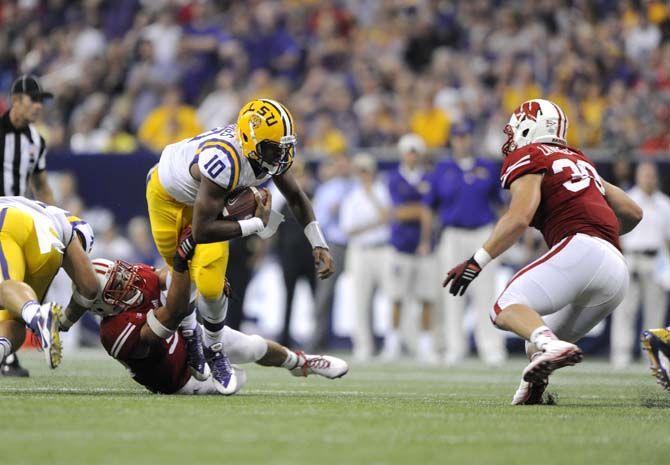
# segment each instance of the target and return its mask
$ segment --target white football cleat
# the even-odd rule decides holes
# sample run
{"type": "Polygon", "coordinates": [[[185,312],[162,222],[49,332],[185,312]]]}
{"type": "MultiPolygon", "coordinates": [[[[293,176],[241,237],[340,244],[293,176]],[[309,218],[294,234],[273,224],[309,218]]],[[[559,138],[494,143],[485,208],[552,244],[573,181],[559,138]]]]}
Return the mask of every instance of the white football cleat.
{"type": "Polygon", "coordinates": [[[305,377],[314,374],[331,379],[339,378],[347,374],[349,368],[347,363],[343,360],[336,357],[325,355],[310,355],[303,352],[295,352],[298,356],[298,363],[296,367],[290,370],[291,374],[298,377],[305,377]]]}
{"type": "Polygon", "coordinates": [[[39,341],[47,362],[51,369],[55,369],[60,363],[62,359],[62,346],[59,331],[59,321],[61,317],[61,307],[57,304],[51,302],[40,305],[39,311],[34,316],[28,325],[39,341]]]}
{"type": "Polygon", "coordinates": [[[562,367],[574,365],[581,362],[583,358],[583,354],[580,348],[573,344],[559,340],[553,340],[546,343],[542,349],[542,352],[531,361],[523,371],[523,380],[530,383],[541,384],[545,381],[552,372],[562,367]]]}
{"type": "Polygon", "coordinates": [[[543,395],[548,385],[548,378],[539,383],[533,383],[525,381],[522,379],[520,384],[515,393],[512,400],[512,405],[539,405],[544,403],[543,399],[543,395]]]}

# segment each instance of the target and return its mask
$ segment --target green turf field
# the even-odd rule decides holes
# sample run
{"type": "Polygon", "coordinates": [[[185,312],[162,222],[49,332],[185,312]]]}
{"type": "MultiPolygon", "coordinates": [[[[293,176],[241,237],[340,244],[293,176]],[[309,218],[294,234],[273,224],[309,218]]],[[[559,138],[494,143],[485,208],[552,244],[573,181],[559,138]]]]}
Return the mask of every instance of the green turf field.
{"type": "Polygon", "coordinates": [[[605,363],[587,359],[580,367],[566,368],[555,376],[550,390],[559,394],[557,406],[515,407],[508,405],[525,362],[515,359],[504,368],[490,371],[474,361],[459,369],[418,368],[410,364],[353,366],[346,378],[334,381],[318,378],[296,379],[283,369],[248,367],[249,383],[236,397],[171,397],[148,394],[127,377],[122,367],[98,351],[70,355],[55,372],[49,372],[35,353],[23,357],[34,376],[28,380],[0,378],[0,411],[2,415],[0,464],[65,464],[287,464],[531,464],[670,464],[670,395],[658,389],[642,365],[626,372],[611,372],[605,363]]]}

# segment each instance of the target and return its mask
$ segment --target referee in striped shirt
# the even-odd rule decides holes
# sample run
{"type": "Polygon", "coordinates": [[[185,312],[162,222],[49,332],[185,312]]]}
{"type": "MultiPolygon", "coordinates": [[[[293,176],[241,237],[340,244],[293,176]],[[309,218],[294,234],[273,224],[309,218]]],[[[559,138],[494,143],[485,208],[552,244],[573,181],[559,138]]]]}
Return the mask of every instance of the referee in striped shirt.
{"type": "MultiPolygon", "coordinates": [[[[0,196],[23,196],[37,199],[48,204],[54,204],[53,194],[47,182],[46,161],[46,146],[45,141],[33,124],[41,115],[44,100],[53,97],[51,93],[43,91],[37,79],[30,75],[23,75],[15,80],[11,88],[11,108],[0,117],[0,165],[2,169],[0,176],[0,196]]],[[[16,356],[12,354],[8,356],[0,367],[0,376],[28,376],[28,371],[21,367],[16,356]]]]}

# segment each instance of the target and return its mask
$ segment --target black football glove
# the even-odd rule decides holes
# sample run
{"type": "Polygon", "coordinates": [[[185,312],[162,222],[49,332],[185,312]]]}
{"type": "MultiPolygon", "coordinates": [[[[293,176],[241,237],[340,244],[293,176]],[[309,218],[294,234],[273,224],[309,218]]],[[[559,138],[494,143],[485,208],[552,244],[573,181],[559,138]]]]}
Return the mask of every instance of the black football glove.
{"type": "Polygon", "coordinates": [[[441,286],[446,287],[451,281],[451,285],[449,291],[453,296],[463,295],[470,284],[479,274],[482,269],[476,261],[475,261],[474,256],[450,270],[441,286]]]}
{"type": "Polygon", "coordinates": [[[195,241],[192,236],[191,226],[189,226],[182,230],[173,260],[173,267],[174,271],[182,273],[188,269],[188,262],[193,256],[195,251],[196,245],[195,241]]]}

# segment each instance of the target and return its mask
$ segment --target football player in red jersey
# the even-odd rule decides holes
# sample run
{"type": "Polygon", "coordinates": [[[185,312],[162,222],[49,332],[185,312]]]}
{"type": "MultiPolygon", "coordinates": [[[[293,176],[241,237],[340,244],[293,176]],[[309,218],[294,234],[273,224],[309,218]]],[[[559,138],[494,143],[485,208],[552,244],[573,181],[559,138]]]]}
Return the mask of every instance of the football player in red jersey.
{"type": "Polygon", "coordinates": [[[502,187],[511,191],[511,202],[508,210],[497,223],[488,241],[467,260],[450,270],[443,283],[454,296],[461,295],[484,267],[515,243],[529,225],[540,230],[550,250],[544,255],[520,270],[509,282],[491,310],[491,320],[499,328],[513,332],[526,340],[526,351],[530,361],[523,373],[523,379],[513,399],[512,404],[540,404],[551,373],[559,368],[582,361],[582,351],[574,344],[619,305],[628,286],[628,270],[620,251],[619,236],[633,229],[642,218],[642,209],[620,189],[602,180],[591,161],[580,151],[567,145],[566,136],[568,121],[563,111],[553,102],[536,98],[524,103],[514,111],[504,131],[508,138],[502,149],[504,160],[501,172],[502,187]]]}
{"type": "MultiPolygon", "coordinates": [[[[130,369],[134,379],[152,392],[168,394],[232,394],[240,390],[246,379],[243,370],[236,369],[237,383],[233,391],[224,392],[219,384],[199,364],[200,357],[189,357],[188,345],[184,333],[188,331],[201,333],[193,310],[185,319],[175,307],[189,308],[188,300],[177,300],[177,296],[190,295],[190,283],[187,267],[180,268],[175,265],[171,287],[167,285],[167,268],[156,270],[150,266],[142,264],[131,264],[118,260],[114,262],[104,259],[95,259],[93,263],[99,278],[102,290],[98,300],[91,310],[104,316],[101,324],[100,335],[103,345],[109,354],[130,369]],[[156,314],[166,311],[173,314],[172,318],[157,320],[156,314]],[[169,287],[166,304],[161,307],[161,292],[169,287]],[[170,330],[178,326],[179,330],[170,330]]],[[[249,335],[224,327],[224,346],[230,360],[235,363],[246,363],[255,362],[261,365],[288,368],[294,376],[306,376],[316,374],[329,378],[339,378],[347,373],[349,367],[343,360],[330,356],[310,355],[294,351],[256,335],[249,335]]]]}

